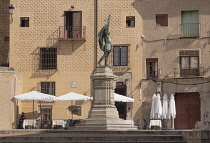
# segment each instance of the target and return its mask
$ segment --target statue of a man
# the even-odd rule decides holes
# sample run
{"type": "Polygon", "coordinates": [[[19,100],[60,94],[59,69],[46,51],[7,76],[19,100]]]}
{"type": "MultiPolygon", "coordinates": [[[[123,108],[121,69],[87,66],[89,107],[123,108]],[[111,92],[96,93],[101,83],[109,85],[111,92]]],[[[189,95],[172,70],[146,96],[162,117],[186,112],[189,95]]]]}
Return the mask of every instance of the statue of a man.
{"type": "Polygon", "coordinates": [[[98,62],[98,65],[101,66],[101,61],[105,59],[105,66],[109,65],[107,64],[108,60],[109,53],[110,53],[112,49],[111,40],[109,36],[110,35],[109,28],[110,18],[110,14],[107,21],[107,22],[104,26],[100,31],[98,34],[100,48],[104,53],[103,55],[98,62]]]}

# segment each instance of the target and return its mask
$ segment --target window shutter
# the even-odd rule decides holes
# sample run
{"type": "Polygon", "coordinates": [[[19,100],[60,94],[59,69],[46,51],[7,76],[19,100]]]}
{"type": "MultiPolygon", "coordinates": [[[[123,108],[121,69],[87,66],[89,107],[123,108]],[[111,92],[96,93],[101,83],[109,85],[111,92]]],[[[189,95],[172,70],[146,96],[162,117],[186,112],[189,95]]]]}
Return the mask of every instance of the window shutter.
{"type": "Polygon", "coordinates": [[[160,25],[161,26],[168,26],[168,14],[157,14],[156,17],[156,24],[160,25]]]}

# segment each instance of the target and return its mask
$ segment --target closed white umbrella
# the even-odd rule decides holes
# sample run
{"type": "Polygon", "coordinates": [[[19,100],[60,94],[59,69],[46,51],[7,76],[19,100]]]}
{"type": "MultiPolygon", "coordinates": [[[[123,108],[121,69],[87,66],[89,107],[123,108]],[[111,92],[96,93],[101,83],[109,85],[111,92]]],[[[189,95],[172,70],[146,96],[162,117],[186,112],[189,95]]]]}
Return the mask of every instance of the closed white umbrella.
{"type": "Polygon", "coordinates": [[[175,103],[174,96],[175,95],[171,94],[169,102],[169,109],[168,113],[169,115],[169,120],[170,118],[175,119],[176,117],[176,108],[175,103]]]}
{"type": "Polygon", "coordinates": [[[168,97],[165,93],[163,99],[163,108],[162,119],[168,119],[168,97]]]}
{"type": "Polygon", "coordinates": [[[150,114],[150,119],[154,119],[155,117],[155,110],[157,97],[156,94],[153,94],[152,101],[151,109],[150,114]]]}
{"type": "Polygon", "coordinates": [[[162,117],[162,106],[161,101],[160,97],[161,99],[160,94],[157,94],[156,106],[155,110],[156,108],[155,112],[155,116],[157,119],[161,119],[162,117]]]}
{"type": "Polygon", "coordinates": [[[72,92],[69,93],[68,93],[64,95],[57,97],[56,96],[56,101],[73,100],[89,100],[93,98],[91,97],[80,94],[72,92]]]}
{"type": "Polygon", "coordinates": [[[117,102],[134,102],[134,99],[129,97],[125,96],[115,93],[114,94],[114,101],[117,102]]]}

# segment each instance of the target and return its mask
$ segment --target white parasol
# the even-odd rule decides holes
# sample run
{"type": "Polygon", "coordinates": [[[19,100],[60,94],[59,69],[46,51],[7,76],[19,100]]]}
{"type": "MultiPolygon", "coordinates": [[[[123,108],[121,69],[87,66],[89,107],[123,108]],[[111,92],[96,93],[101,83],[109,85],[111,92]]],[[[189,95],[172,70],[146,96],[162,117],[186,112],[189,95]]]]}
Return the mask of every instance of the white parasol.
{"type": "Polygon", "coordinates": [[[161,99],[160,94],[157,94],[156,106],[155,110],[156,108],[155,113],[156,120],[157,119],[161,119],[162,117],[162,106],[161,101],[160,97],[161,99]]]}
{"type": "Polygon", "coordinates": [[[57,97],[56,96],[56,101],[73,100],[89,100],[93,98],[91,97],[80,94],[72,92],[69,93],[68,93],[64,95],[57,97]]]}
{"type": "Polygon", "coordinates": [[[134,102],[134,99],[126,96],[115,93],[114,94],[114,101],[117,102],[134,102]]]}
{"type": "Polygon", "coordinates": [[[165,93],[163,99],[163,108],[162,119],[168,119],[168,97],[165,93]]]}
{"type": "MultiPolygon", "coordinates": [[[[32,118],[34,119],[34,101],[43,101],[50,102],[55,101],[55,96],[47,94],[41,93],[36,91],[32,91],[30,92],[14,96],[15,99],[20,100],[24,102],[33,102],[33,113],[32,117],[33,116],[32,118]]],[[[41,105],[40,107],[40,112],[41,110],[41,105]]]]}
{"type": "Polygon", "coordinates": [[[175,103],[174,96],[175,95],[171,94],[169,102],[169,109],[168,113],[169,115],[169,119],[172,118],[172,119],[176,118],[176,108],[175,103]]]}
{"type": "Polygon", "coordinates": [[[150,119],[154,119],[155,117],[155,110],[157,97],[156,94],[153,94],[152,100],[152,104],[150,114],[150,119]]]}

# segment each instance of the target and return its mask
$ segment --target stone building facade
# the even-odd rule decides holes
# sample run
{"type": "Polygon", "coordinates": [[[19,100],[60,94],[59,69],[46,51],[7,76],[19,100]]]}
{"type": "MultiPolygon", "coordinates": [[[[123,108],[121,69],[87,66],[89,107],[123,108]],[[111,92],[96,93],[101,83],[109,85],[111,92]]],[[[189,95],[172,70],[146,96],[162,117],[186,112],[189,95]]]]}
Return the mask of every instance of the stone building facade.
{"type": "MultiPolygon", "coordinates": [[[[115,54],[111,53],[109,63],[112,68],[114,73],[119,76],[117,81],[118,87],[116,92],[135,99],[135,103],[118,103],[121,118],[128,119],[132,119],[136,120],[141,118],[141,102],[139,99],[139,82],[141,79],[141,50],[138,46],[143,29],[142,20],[141,16],[136,9],[140,9],[141,1],[131,0],[112,0],[64,0],[60,1],[50,0],[47,1],[43,0],[34,1],[26,0],[2,0],[0,4],[5,10],[1,17],[7,24],[0,24],[8,27],[8,29],[1,26],[1,29],[7,31],[6,36],[1,34],[1,43],[5,37],[9,37],[9,41],[1,47],[1,51],[5,52],[5,56],[0,62],[4,62],[9,63],[9,67],[14,68],[16,72],[20,77],[20,83],[19,94],[25,93],[31,91],[36,91],[43,92],[60,96],[67,93],[72,92],[91,96],[92,88],[92,83],[90,77],[96,66],[99,59],[102,55],[102,51],[100,50],[98,45],[97,34],[106,22],[109,14],[111,15],[110,32],[110,36],[112,40],[113,49],[116,50],[115,54]],[[8,16],[8,8],[12,3],[14,7],[14,13],[8,16]]],[[[51,103],[42,103],[42,113],[47,114],[50,119],[71,119],[72,115],[69,110],[71,107],[78,108],[78,112],[72,117],[75,119],[82,119],[87,118],[89,110],[91,106],[91,101],[59,101],[51,103]]],[[[25,103],[16,102],[18,108],[17,119],[20,117],[21,112],[25,112],[27,120],[32,118],[32,102],[25,103]]],[[[35,102],[35,118],[40,119],[40,104],[35,102]]],[[[1,93],[1,97],[5,97],[5,93],[1,93]]],[[[9,126],[0,129],[12,128],[9,126]]]]}
{"type": "MultiPolygon", "coordinates": [[[[187,0],[183,1],[179,0],[109,0],[64,0],[60,1],[50,0],[38,0],[34,1],[28,0],[0,0],[1,11],[0,16],[0,62],[1,66],[8,66],[14,68],[18,77],[18,81],[16,94],[11,94],[11,100],[15,95],[32,91],[36,91],[43,92],[60,96],[69,92],[74,92],[90,96],[92,91],[92,83],[90,78],[102,54],[98,44],[97,34],[106,22],[109,14],[111,15],[110,32],[110,36],[112,40],[113,52],[110,54],[109,63],[113,70],[114,74],[118,76],[115,92],[135,99],[134,103],[115,103],[118,108],[120,117],[127,120],[132,119],[142,128],[144,124],[144,118],[148,123],[150,119],[149,115],[151,106],[151,101],[153,93],[160,93],[161,97],[165,94],[169,95],[174,93],[177,106],[177,119],[175,119],[175,128],[179,129],[192,128],[196,122],[203,119],[203,114],[209,112],[209,57],[209,29],[210,13],[209,8],[210,2],[207,0],[187,0]],[[14,7],[14,14],[8,15],[8,8],[12,3],[14,7]],[[181,112],[180,108],[185,109],[185,113],[181,112]],[[191,112],[196,110],[196,116],[191,112]]],[[[91,106],[91,101],[60,101],[51,103],[42,103],[42,113],[46,114],[52,119],[71,119],[72,115],[68,108],[78,108],[78,112],[74,115],[74,119],[82,119],[87,118],[89,110],[91,106]]],[[[32,103],[23,103],[16,100],[17,109],[14,108],[14,120],[19,118],[21,112],[25,112],[28,119],[32,118],[32,103]]],[[[35,119],[40,118],[39,103],[35,103],[35,119]]],[[[6,90],[1,90],[0,97],[6,97],[6,90]]],[[[15,128],[14,126],[0,127],[0,128],[0,129],[15,128]]],[[[2,73],[0,78],[9,80],[2,73]]]]}
{"type": "Polygon", "coordinates": [[[209,88],[209,52],[209,30],[210,12],[208,8],[210,2],[206,0],[202,1],[192,1],[188,0],[184,1],[178,0],[174,1],[160,0],[154,1],[144,1],[142,4],[145,8],[142,15],[143,23],[143,32],[145,36],[142,43],[142,79],[141,83],[142,87],[143,105],[142,107],[144,111],[143,116],[148,119],[149,117],[150,106],[152,95],[159,92],[162,96],[165,94],[169,95],[174,94],[177,108],[177,116],[175,120],[175,129],[190,129],[195,128],[195,123],[198,121],[203,120],[203,114],[209,112],[209,99],[210,95],[209,88]]]}

